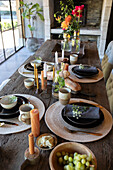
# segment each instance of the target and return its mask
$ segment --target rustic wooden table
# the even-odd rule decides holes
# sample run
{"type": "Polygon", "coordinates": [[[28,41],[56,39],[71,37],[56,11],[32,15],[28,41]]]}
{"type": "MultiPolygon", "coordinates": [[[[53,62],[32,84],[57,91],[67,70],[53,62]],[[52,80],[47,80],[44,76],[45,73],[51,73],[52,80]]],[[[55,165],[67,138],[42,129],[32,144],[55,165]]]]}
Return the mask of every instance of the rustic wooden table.
{"type": "MultiPolygon", "coordinates": [[[[28,135],[30,132],[30,130],[27,130],[27,131],[20,133],[8,135],[0,135],[0,170],[17,170],[21,168],[21,164],[23,163],[24,159],[24,152],[27,147],[28,149],[28,135]]],[[[113,130],[111,130],[109,134],[107,136],[102,139],[98,141],[89,143],[85,143],[85,145],[91,149],[94,153],[97,159],[98,166],[98,170],[112,170],[113,168],[113,130]]],[[[24,87],[23,80],[26,78],[22,76],[17,71],[12,75],[11,80],[4,88],[0,93],[0,96],[15,93],[28,94],[33,95],[41,99],[44,103],[46,107],[46,110],[54,101],[55,103],[55,99],[51,96],[51,98],[45,100],[39,96],[35,93],[35,88],[30,90],[28,90],[24,87]]],[[[88,84],[81,84],[82,88],[85,92],[92,92],[96,94],[96,97],[88,97],[78,94],[80,95],[74,95],[71,97],[88,99],[96,102],[100,104],[109,110],[109,105],[105,86],[103,78],[102,80],[96,83],[88,84]]],[[[101,67],[100,63],[96,46],[96,43],[86,43],[85,49],[85,53],[84,57],[78,60],[78,63],[87,64],[91,64],[101,69],[101,67]]],[[[44,60],[50,61],[54,61],[54,57],[53,57],[51,52],[55,45],[57,41],[55,40],[47,40],[41,47],[35,54],[35,55],[30,57],[26,62],[27,63],[33,59],[37,56],[41,56],[44,60]]],[[[40,160],[37,164],[36,166],[29,166],[24,169],[26,170],[49,170],[49,164],[48,160],[50,152],[51,151],[41,151],[41,156],[40,160]]],[[[45,123],[44,118],[41,121],[41,133],[50,132],[48,128],[45,123]]],[[[67,141],[57,136],[58,140],[58,144],[59,143],[67,141]]],[[[48,93],[51,93],[51,90],[49,90],[48,93]]],[[[2,77],[2,72],[1,75],[2,77]]]]}

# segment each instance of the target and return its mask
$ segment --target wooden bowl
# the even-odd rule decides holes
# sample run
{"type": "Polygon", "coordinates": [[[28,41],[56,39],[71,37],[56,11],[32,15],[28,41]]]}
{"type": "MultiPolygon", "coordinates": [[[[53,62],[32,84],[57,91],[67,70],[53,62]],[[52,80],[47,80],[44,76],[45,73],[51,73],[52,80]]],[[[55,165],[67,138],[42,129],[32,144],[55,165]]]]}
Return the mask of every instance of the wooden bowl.
{"type": "Polygon", "coordinates": [[[49,160],[50,169],[53,170],[63,170],[63,166],[59,165],[57,161],[56,153],[59,152],[63,151],[72,153],[76,152],[80,154],[85,154],[87,155],[92,154],[92,158],[94,159],[95,165],[95,170],[97,169],[97,161],[95,156],[91,150],[85,146],[85,145],[73,142],[66,142],[61,144],[60,144],[53,149],[50,155],[49,160]]]}

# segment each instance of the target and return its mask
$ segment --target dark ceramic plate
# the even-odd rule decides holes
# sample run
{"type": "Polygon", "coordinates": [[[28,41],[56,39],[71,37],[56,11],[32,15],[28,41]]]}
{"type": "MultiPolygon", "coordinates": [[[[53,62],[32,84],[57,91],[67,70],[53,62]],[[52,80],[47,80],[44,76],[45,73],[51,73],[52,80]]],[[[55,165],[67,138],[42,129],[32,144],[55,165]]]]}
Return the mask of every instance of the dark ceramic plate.
{"type": "MultiPolygon", "coordinates": [[[[73,127],[84,128],[92,128],[97,126],[102,123],[103,119],[104,121],[104,116],[102,111],[99,109],[99,113],[100,117],[99,119],[80,119],[82,118],[77,119],[72,117],[65,116],[65,107],[64,107],[61,113],[63,120],[70,125],[75,126],[73,127]]],[[[88,106],[95,107],[93,105],[85,103],[76,103],[77,106],[88,106]]],[[[74,103],[70,105],[76,104],[74,103]]]]}
{"type": "MultiPolygon", "coordinates": [[[[34,67],[29,63],[25,64],[24,68],[27,70],[32,71],[34,71],[34,67]]],[[[43,69],[43,63],[44,65],[43,61],[40,66],[38,68],[38,73],[42,73],[41,72],[43,69]]]]}
{"type": "Polygon", "coordinates": [[[17,105],[11,109],[4,109],[0,104],[0,118],[3,118],[4,119],[18,117],[19,115],[19,108],[22,104],[29,103],[30,103],[28,99],[22,96],[20,96],[16,95],[18,99],[17,101],[17,105]]]}
{"type": "Polygon", "coordinates": [[[97,75],[99,71],[98,70],[96,67],[90,66],[84,66],[84,69],[79,69],[79,66],[76,66],[72,68],[72,72],[79,78],[85,78],[83,77],[89,78],[97,75]]]}

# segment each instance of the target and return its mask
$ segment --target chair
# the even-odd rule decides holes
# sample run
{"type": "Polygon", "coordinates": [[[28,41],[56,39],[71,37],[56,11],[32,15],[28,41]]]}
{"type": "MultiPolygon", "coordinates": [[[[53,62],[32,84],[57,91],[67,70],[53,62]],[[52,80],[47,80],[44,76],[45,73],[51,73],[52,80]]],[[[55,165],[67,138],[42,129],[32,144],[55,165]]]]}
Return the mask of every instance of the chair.
{"type": "Polygon", "coordinates": [[[12,79],[7,79],[3,81],[0,86],[0,92],[3,88],[3,87],[12,79]]]}
{"type": "Polygon", "coordinates": [[[104,76],[105,83],[106,83],[108,78],[110,74],[112,69],[113,69],[113,41],[111,41],[108,46],[103,59],[102,58],[102,63],[101,63],[104,76]]]}
{"type": "Polygon", "coordinates": [[[106,86],[107,93],[110,107],[111,112],[113,115],[113,68],[111,72],[111,73],[107,81],[106,86]]]}

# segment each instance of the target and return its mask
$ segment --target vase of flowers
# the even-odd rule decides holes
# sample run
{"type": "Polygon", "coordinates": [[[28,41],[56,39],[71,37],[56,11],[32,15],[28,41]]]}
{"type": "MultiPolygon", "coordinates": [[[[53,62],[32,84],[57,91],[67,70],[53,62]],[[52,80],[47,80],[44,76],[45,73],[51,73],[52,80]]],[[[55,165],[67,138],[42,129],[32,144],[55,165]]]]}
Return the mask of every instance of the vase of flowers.
{"type": "Polygon", "coordinates": [[[56,13],[54,16],[56,16],[56,21],[57,19],[58,23],[61,23],[61,27],[63,31],[63,33],[64,33],[70,36],[70,40],[69,38],[66,42],[70,42],[68,41],[72,40],[71,43],[74,47],[75,45],[75,52],[79,53],[80,47],[80,27],[82,22],[81,20],[82,14],[84,7],[84,5],[79,6],[75,6],[75,9],[73,6],[73,1],[71,1],[71,5],[72,9],[68,8],[67,5],[65,7],[64,4],[60,3],[61,7],[61,16],[59,12],[58,14],[58,18],[56,13]],[[63,17],[62,14],[64,14],[62,11],[65,11],[65,15],[63,17]]]}

